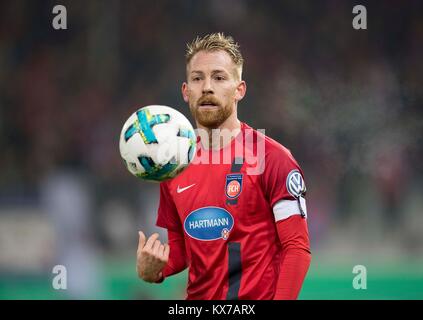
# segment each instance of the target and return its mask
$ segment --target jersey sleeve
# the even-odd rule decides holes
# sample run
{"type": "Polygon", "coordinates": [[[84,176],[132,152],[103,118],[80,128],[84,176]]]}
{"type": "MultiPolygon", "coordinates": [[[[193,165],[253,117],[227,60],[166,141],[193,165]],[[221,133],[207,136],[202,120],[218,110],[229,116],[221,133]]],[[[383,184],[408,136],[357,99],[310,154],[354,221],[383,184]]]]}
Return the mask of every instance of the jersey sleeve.
{"type": "Polygon", "coordinates": [[[282,146],[272,146],[272,148],[266,152],[265,161],[265,167],[261,177],[263,189],[266,197],[275,215],[275,221],[283,220],[295,214],[300,214],[306,216],[306,208],[305,197],[306,187],[302,170],[290,151],[282,146]]]}
{"type": "Polygon", "coordinates": [[[169,230],[168,231],[168,241],[170,248],[169,259],[167,264],[162,272],[163,278],[165,278],[178,273],[184,270],[188,266],[187,262],[185,246],[183,234],[169,230]]]}
{"type": "Polygon", "coordinates": [[[163,182],[160,185],[160,199],[157,219],[156,224],[159,227],[165,228],[172,231],[178,232],[182,232],[182,227],[176,207],[174,203],[171,195],[169,191],[167,183],[163,182]]]}
{"type": "Polygon", "coordinates": [[[282,249],[280,263],[280,271],[277,283],[274,299],[277,300],[297,299],[301,289],[304,280],[310,265],[311,259],[311,255],[307,224],[306,220],[296,215],[295,216],[276,222],[279,239],[280,238],[282,249]]]}

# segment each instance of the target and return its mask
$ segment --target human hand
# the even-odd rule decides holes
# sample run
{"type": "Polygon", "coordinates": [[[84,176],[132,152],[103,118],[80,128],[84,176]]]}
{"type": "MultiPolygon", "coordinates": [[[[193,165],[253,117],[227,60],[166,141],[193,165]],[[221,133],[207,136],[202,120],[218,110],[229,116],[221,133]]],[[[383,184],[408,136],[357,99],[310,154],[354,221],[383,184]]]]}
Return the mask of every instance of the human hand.
{"type": "Polygon", "coordinates": [[[169,254],[170,248],[168,244],[162,244],[158,239],[160,234],[156,233],[152,234],[146,241],[146,237],[142,231],[139,231],[139,243],[137,253],[137,270],[138,276],[142,279],[147,282],[155,282],[159,281],[162,277],[162,270],[167,263],[169,258],[169,254]]]}

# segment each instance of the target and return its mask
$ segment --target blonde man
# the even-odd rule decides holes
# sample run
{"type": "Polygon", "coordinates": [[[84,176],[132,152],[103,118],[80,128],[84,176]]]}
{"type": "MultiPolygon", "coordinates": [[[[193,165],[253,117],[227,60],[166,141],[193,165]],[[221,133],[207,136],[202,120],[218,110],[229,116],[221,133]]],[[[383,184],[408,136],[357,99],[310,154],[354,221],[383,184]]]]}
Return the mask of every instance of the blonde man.
{"type": "Polygon", "coordinates": [[[188,104],[200,133],[198,141],[196,157],[211,159],[215,156],[230,152],[231,163],[195,162],[174,179],[161,183],[157,225],[168,230],[168,244],[162,244],[155,233],[147,239],[140,230],[137,258],[137,268],[139,277],[148,282],[161,282],[166,278],[189,267],[187,299],[297,299],[310,263],[311,257],[306,218],[305,187],[302,170],[288,149],[239,120],[237,112],[238,103],[246,94],[246,83],[242,79],[243,60],[239,47],[232,38],[219,33],[196,38],[188,47],[186,57],[186,70],[187,80],[182,85],[182,96],[188,104]],[[261,170],[251,175],[252,162],[245,158],[255,156],[261,170]],[[223,131],[227,133],[224,139],[213,139],[215,134],[223,131]],[[244,149],[235,148],[236,143],[242,145],[244,149]],[[264,145],[264,149],[259,147],[260,142],[264,145]]]}

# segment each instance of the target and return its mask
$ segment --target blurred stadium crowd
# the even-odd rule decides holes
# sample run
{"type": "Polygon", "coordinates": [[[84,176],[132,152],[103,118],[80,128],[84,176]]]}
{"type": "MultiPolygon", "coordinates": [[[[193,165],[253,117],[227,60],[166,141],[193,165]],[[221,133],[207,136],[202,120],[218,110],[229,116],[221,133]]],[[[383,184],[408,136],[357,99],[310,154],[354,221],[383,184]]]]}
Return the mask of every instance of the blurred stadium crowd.
{"type": "Polygon", "coordinates": [[[138,108],[150,104],[165,104],[176,108],[192,119],[180,93],[180,86],[185,76],[184,46],[196,36],[219,30],[231,35],[240,43],[245,60],[243,76],[248,86],[247,96],[239,105],[239,118],[255,128],[265,129],[267,134],[290,149],[304,169],[308,192],[309,229],[315,254],[327,251],[334,256],[365,251],[371,255],[385,252],[382,246],[396,247],[405,255],[421,255],[423,251],[422,150],[423,124],[423,4],[417,1],[388,1],[367,3],[368,30],[354,30],[351,26],[353,1],[214,1],[61,1],[67,8],[68,30],[54,30],[51,25],[54,1],[0,1],[0,281],[12,274],[50,272],[54,263],[69,266],[74,297],[101,297],[101,281],[97,277],[105,259],[133,256],[134,262],[138,230],[155,231],[155,213],[158,203],[158,185],[138,181],[127,172],[119,156],[118,141],[121,127],[129,115],[138,108]]]}

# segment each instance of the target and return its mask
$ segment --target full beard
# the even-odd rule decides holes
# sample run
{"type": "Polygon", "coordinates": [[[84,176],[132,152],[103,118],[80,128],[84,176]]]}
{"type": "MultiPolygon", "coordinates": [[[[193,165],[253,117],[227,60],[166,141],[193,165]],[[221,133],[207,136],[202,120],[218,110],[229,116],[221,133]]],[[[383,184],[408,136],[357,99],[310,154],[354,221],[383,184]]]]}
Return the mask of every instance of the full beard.
{"type": "Polygon", "coordinates": [[[199,124],[207,128],[212,129],[217,128],[229,118],[233,111],[233,108],[230,106],[219,106],[212,108],[204,108],[198,105],[190,105],[190,110],[192,115],[199,124]]]}

